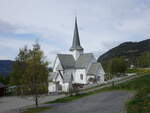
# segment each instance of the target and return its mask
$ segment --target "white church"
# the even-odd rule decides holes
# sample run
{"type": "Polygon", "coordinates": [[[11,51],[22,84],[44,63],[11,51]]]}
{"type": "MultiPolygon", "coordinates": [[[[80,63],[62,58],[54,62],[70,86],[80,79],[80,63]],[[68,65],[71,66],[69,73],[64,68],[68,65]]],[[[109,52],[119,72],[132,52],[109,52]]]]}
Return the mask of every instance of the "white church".
{"type": "Polygon", "coordinates": [[[89,84],[100,83],[98,84],[104,83],[104,75],[105,73],[101,64],[99,63],[97,63],[97,61],[93,54],[91,53],[84,53],[84,50],[80,44],[79,34],[78,32],[77,19],[75,19],[75,24],[73,40],[72,45],[70,49],[70,54],[57,54],[55,61],[54,60],[53,72],[51,73],[50,74],[48,79],[49,81],[48,89],[49,93],[52,92],[68,92],[72,85],[73,84],[80,84],[85,85],[89,84]]]}

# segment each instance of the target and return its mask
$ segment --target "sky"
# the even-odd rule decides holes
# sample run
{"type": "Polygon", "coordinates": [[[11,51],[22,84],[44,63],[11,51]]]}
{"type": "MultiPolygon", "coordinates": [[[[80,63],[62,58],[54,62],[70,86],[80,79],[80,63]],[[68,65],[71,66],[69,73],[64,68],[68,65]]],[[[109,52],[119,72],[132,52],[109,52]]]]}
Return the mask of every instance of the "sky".
{"type": "Polygon", "coordinates": [[[41,44],[41,48],[44,52],[46,57],[49,61],[53,62],[55,57],[57,53],[68,53],[72,43],[74,26],[75,16],[77,16],[80,39],[81,44],[85,52],[93,52],[97,57],[112,48],[123,42],[130,41],[139,41],[150,38],[150,0],[0,0],[0,60],[7,59],[14,60],[18,53],[20,48],[22,48],[26,45],[31,48],[36,39],[41,44]]]}

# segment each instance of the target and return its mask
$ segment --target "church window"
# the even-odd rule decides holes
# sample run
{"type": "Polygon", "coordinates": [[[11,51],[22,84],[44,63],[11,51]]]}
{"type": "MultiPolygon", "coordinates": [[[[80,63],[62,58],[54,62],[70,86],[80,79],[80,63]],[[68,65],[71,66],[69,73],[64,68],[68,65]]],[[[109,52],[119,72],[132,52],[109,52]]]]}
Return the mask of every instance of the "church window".
{"type": "Polygon", "coordinates": [[[97,76],[97,80],[100,81],[100,76],[97,76]]]}
{"type": "Polygon", "coordinates": [[[71,75],[71,81],[74,81],[74,78],[72,74],[71,75]]]}
{"type": "Polygon", "coordinates": [[[80,79],[83,80],[83,74],[80,74],[80,79]]]}

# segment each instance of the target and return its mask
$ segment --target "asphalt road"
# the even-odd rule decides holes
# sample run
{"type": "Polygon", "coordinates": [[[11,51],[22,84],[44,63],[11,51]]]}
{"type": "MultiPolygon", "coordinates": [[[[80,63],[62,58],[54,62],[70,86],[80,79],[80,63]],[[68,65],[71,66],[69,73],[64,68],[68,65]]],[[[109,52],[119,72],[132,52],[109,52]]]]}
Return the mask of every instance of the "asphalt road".
{"type": "MultiPolygon", "coordinates": [[[[33,101],[34,100],[30,97],[23,97],[15,96],[12,96],[8,97],[1,97],[0,100],[0,113],[17,113],[21,110],[19,109],[22,108],[26,106],[29,106],[34,104],[33,101]]],[[[66,95],[47,95],[49,96],[44,96],[41,98],[40,99],[39,103],[44,103],[42,102],[50,101],[54,100],[58,98],[64,97],[66,95]]]]}
{"type": "Polygon", "coordinates": [[[127,100],[133,96],[134,95],[126,91],[112,91],[110,92],[105,92],[89,96],[76,100],[71,102],[59,104],[53,105],[52,109],[49,110],[44,112],[45,113],[123,113],[124,109],[124,105],[127,100]]]}

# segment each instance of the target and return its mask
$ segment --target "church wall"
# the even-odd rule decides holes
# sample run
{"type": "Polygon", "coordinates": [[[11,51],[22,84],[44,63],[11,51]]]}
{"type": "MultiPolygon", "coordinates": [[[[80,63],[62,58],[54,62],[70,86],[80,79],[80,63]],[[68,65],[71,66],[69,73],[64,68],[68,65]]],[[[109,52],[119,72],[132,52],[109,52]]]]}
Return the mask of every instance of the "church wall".
{"type": "Polygon", "coordinates": [[[105,72],[101,64],[100,65],[100,69],[102,74],[105,74],[105,72]]]}
{"type": "Polygon", "coordinates": [[[62,84],[62,92],[68,92],[69,90],[69,83],[66,83],[62,84]]]}
{"type": "Polygon", "coordinates": [[[53,72],[56,72],[56,69],[58,65],[60,62],[59,58],[57,56],[54,63],[53,72]]]}
{"type": "Polygon", "coordinates": [[[60,75],[61,74],[59,74],[56,79],[57,82],[58,80],[59,84],[63,84],[63,80],[60,75]]]}
{"type": "Polygon", "coordinates": [[[48,85],[48,93],[55,92],[57,91],[56,86],[56,84],[52,82],[49,82],[48,85]]]}
{"type": "Polygon", "coordinates": [[[104,81],[104,74],[100,68],[98,68],[96,75],[96,76],[100,76],[100,81],[98,82],[103,83],[104,81]]]}
{"type": "Polygon", "coordinates": [[[87,80],[86,71],[85,69],[77,69],[75,72],[75,81],[76,83],[87,84],[87,80]],[[83,78],[80,77],[83,76],[83,78]]]}

